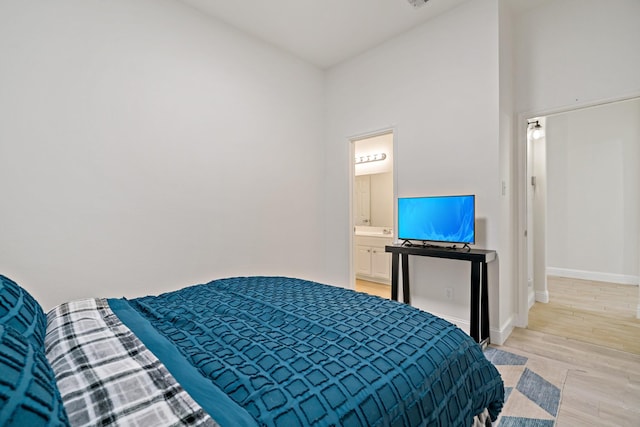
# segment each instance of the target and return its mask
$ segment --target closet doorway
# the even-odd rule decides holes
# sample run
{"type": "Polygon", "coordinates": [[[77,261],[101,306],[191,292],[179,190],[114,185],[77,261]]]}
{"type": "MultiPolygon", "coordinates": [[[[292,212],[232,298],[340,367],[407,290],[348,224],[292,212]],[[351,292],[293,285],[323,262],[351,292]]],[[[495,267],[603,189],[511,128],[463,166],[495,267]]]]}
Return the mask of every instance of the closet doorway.
{"type": "Polygon", "coordinates": [[[528,321],[529,329],[629,352],[640,354],[640,292],[638,286],[640,264],[640,99],[636,98],[528,119],[527,131],[527,274],[529,305],[528,321]],[[545,131],[540,135],[533,135],[536,129],[545,131]]]}
{"type": "Polygon", "coordinates": [[[391,255],[385,252],[385,246],[393,243],[394,239],[395,210],[394,135],[393,129],[351,139],[353,157],[352,192],[352,270],[355,289],[390,299],[391,267],[391,255]]]}

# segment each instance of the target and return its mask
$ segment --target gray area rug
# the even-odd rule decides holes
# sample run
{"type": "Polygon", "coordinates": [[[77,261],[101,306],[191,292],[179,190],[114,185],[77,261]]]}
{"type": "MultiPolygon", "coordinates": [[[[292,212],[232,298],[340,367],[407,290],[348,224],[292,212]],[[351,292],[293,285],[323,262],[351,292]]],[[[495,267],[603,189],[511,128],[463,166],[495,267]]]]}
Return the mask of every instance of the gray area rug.
{"type": "Polygon", "coordinates": [[[494,364],[501,374],[505,385],[505,404],[503,410],[494,426],[501,427],[553,427],[555,423],[562,396],[562,391],[567,375],[568,369],[565,364],[522,352],[514,353],[501,350],[490,346],[485,351],[486,358],[494,364]]]}

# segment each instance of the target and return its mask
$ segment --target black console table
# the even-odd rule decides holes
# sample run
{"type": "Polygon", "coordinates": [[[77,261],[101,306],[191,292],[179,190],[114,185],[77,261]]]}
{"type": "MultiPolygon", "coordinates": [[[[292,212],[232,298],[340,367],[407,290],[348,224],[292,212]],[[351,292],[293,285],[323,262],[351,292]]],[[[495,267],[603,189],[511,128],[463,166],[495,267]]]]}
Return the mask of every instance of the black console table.
{"type": "Polygon", "coordinates": [[[408,259],[409,255],[413,255],[460,260],[471,261],[471,284],[470,323],[470,335],[477,342],[484,346],[489,343],[489,313],[487,263],[493,261],[496,256],[496,252],[492,250],[433,247],[416,245],[412,246],[390,245],[385,247],[385,251],[392,253],[392,280],[391,299],[398,301],[399,258],[402,254],[402,275],[403,299],[405,303],[410,304],[410,291],[408,259]]]}

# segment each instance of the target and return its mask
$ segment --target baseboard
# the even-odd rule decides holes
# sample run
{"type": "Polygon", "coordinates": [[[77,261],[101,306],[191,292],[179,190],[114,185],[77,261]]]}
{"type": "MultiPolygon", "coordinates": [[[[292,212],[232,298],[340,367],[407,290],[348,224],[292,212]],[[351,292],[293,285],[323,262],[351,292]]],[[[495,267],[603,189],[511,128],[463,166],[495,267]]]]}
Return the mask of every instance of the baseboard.
{"type": "MultiPolygon", "coordinates": [[[[490,335],[490,344],[503,345],[514,329],[514,319],[512,315],[499,329],[491,327],[489,331],[490,335]]],[[[468,334],[470,333],[470,322],[467,320],[432,312],[431,313],[452,323],[468,334]]]]}
{"type": "Polygon", "coordinates": [[[548,290],[543,290],[545,291],[535,291],[535,300],[536,302],[547,303],[549,302],[549,294],[548,290]]]}
{"type": "Polygon", "coordinates": [[[536,299],[535,296],[535,292],[534,294],[533,290],[528,290],[528,308],[531,309],[535,303],[536,299]]]}
{"type": "Polygon", "coordinates": [[[387,285],[391,286],[391,282],[390,279],[384,279],[371,276],[368,276],[360,274],[356,274],[356,279],[360,279],[365,281],[372,282],[380,284],[387,285]]]}
{"type": "Polygon", "coordinates": [[[368,279],[364,279],[362,280],[368,281],[379,284],[384,285],[391,286],[391,282],[390,281],[386,281],[383,279],[370,278],[368,279]]]}
{"type": "Polygon", "coordinates": [[[491,344],[499,345],[503,345],[504,343],[511,334],[514,328],[514,319],[513,314],[501,327],[500,329],[490,328],[490,334],[491,344]]]}
{"type": "Polygon", "coordinates": [[[634,285],[638,285],[640,281],[640,276],[626,275],[611,273],[598,272],[552,267],[547,267],[546,271],[548,275],[587,280],[606,282],[619,284],[634,285]]]}
{"type": "Polygon", "coordinates": [[[463,330],[465,333],[470,334],[470,324],[469,320],[457,318],[455,317],[446,315],[432,311],[428,311],[432,314],[438,317],[442,318],[455,325],[459,328],[463,330]]]}

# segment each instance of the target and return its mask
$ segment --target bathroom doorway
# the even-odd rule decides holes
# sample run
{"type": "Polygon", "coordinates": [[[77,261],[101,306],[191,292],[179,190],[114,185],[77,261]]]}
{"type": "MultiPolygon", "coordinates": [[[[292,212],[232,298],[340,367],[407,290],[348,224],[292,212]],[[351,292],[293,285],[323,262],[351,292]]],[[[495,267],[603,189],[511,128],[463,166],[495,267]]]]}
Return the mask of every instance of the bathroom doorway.
{"type": "Polygon", "coordinates": [[[353,156],[352,207],[353,236],[352,241],[353,264],[352,268],[356,290],[388,298],[390,297],[391,268],[391,255],[385,252],[385,246],[393,243],[394,239],[395,210],[394,137],[393,129],[381,132],[351,139],[353,156]]]}

